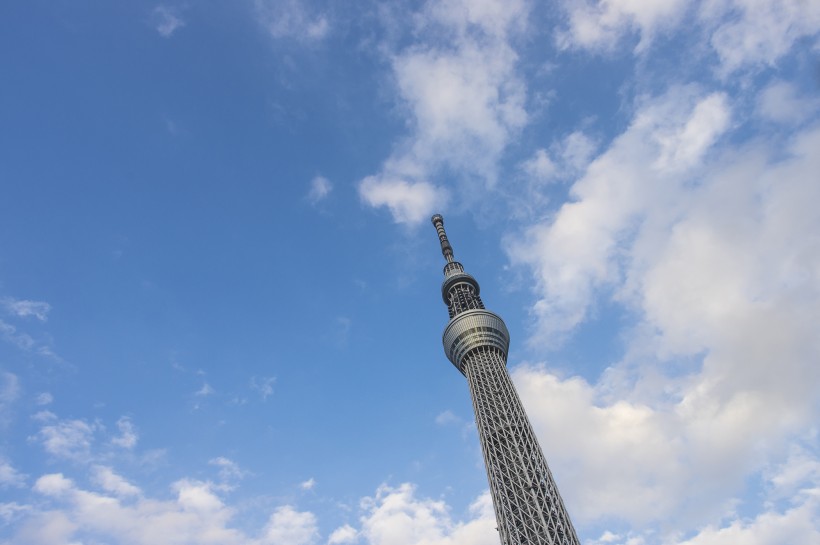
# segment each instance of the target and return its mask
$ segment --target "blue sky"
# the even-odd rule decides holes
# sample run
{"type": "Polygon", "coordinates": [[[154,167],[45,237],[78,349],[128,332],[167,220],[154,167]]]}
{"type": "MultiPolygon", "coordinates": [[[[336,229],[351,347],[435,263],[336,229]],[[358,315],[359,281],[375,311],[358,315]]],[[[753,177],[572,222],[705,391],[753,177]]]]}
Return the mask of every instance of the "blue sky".
{"type": "Polygon", "coordinates": [[[815,331],[820,315],[820,13],[817,2],[794,0],[429,1],[393,5],[370,2],[81,2],[32,0],[0,6],[0,544],[492,545],[498,543],[466,382],[445,358],[439,340],[448,317],[439,292],[443,262],[429,216],[442,212],[457,257],[480,282],[485,304],[504,318],[513,336],[509,367],[576,526],[585,545],[777,545],[820,540],[820,343],[815,331]]]}

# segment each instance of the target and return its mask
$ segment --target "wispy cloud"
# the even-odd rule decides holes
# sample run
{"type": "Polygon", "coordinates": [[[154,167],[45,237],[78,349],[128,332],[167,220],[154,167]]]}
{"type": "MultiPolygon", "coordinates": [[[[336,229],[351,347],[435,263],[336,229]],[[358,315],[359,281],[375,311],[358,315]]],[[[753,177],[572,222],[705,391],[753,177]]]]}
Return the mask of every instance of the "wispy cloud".
{"type": "Polygon", "coordinates": [[[209,460],[208,464],[218,467],[219,477],[223,483],[229,483],[243,479],[247,474],[247,472],[241,469],[237,463],[225,457],[220,456],[209,460]]]}
{"type": "Polygon", "coordinates": [[[316,486],[316,482],[314,478],[313,479],[312,477],[307,480],[300,483],[299,487],[303,490],[311,490],[316,486]]]}
{"type": "Polygon", "coordinates": [[[18,330],[17,327],[1,319],[0,320],[0,340],[15,346],[20,350],[41,356],[57,362],[63,362],[62,358],[54,352],[47,342],[42,342],[37,340],[29,334],[18,330]]]}
{"type": "Polygon", "coordinates": [[[272,37],[279,39],[286,38],[295,40],[302,43],[316,43],[321,41],[327,36],[331,29],[330,21],[328,15],[324,13],[311,13],[305,3],[298,0],[255,0],[256,12],[260,22],[272,37]]]}
{"type": "Polygon", "coordinates": [[[250,382],[251,388],[259,393],[264,401],[273,394],[273,387],[276,381],[276,377],[252,377],[250,382]]]}
{"type": "Polygon", "coordinates": [[[112,444],[125,449],[133,449],[137,444],[139,437],[134,425],[129,417],[123,416],[116,422],[119,433],[121,434],[111,439],[112,444]]]}
{"type": "Polygon", "coordinates": [[[204,397],[215,394],[215,390],[206,382],[204,382],[201,388],[194,393],[195,396],[204,397]]]}
{"type": "Polygon", "coordinates": [[[155,28],[158,33],[165,38],[169,38],[179,29],[186,25],[182,19],[177,8],[164,5],[159,5],[152,12],[152,17],[155,28]]]}
{"type": "Polygon", "coordinates": [[[73,460],[81,462],[89,462],[92,457],[91,448],[94,434],[97,429],[97,425],[91,424],[83,420],[75,419],[57,421],[51,424],[44,425],[32,439],[39,441],[47,453],[58,458],[73,460]]]}
{"type": "Polygon", "coordinates": [[[12,414],[12,407],[19,398],[21,390],[20,382],[18,376],[12,373],[4,371],[0,371],[0,427],[5,427],[11,422],[12,414]]]}
{"type": "Polygon", "coordinates": [[[114,472],[112,468],[105,466],[93,466],[91,469],[91,478],[94,483],[99,486],[105,491],[113,494],[117,497],[141,496],[141,490],[136,486],[127,481],[126,479],[114,472]]]}
{"type": "Polygon", "coordinates": [[[561,4],[568,15],[568,25],[558,34],[558,46],[565,48],[577,48],[598,51],[611,51],[623,45],[625,37],[635,35],[640,38],[635,48],[636,54],[645,54],[658,36],[669,34],[684,25],[697,28],[706,35],[708,47],[719,57],[718,73],[727,76],[739,70],[773,64],[786,54],[801,39],[816,35],[820,20],[820,8],[813,2],[770,0],[670,0],[663,2],[644,2],[629,0],[612,0],[605,2],[582,2],[566,1],[561,4]]]}
{"type": "Polygon", "coordinates": [[[24,486],[26,481],[26,476],[14,468],[7,460],[0,458],[0,488],[6,488],[8,487],[19,488],[24,486]]]}
{"type": "Polygon", "coordinates": [[[328,179],[320,175],[318,175],[312,179],[310,183],[310,188],[307,197],[310,202],[315,205],[327,198],[333,189],[333,185],[328,179]]]}
{"type": "Polygon", "coordinates": [[[22,317],[32,316],[43,322],[47,320],[51,307],[48,303],[39,301],[24,300],[20,300],[8,297],[0,298],[0,305],[7,312],[15,316],[22,317]]]}

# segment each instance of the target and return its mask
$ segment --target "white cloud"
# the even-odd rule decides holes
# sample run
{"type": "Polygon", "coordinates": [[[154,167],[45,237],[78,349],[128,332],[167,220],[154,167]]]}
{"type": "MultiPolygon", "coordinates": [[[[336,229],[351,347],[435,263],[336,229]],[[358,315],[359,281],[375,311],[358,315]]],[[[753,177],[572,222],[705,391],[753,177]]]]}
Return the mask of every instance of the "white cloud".
{"type": "Polygon", "coordinates": [[[356,542],[358,538],[358,533],[355,528],[347,524],[335,529],[330,535],[327,541],[328,545],[342,545],[356,542]]]}
{"type": "Polygon", "coordinates": [[[0,319],[0,339],[11,344],[24,351],[34,353],[57,361],[61,361],[60,357],[52,351],[48,345],[37,341],[30,335],[26,333],[19,332],[15,326],[0,319]]]}
{"type": "Polygon", "coordinates": [[[417,182],[413,183],[397,179],[388,179],[381,177],[370,176],[364,179],[359,186],[359,191],[362,198],[367,204],[373,207],[379,207],[386,206],[397,223],[417,224],[432,215],[433,211],[443,206],[447,201],[447,192],[426,182],[417,182]]]}
{"type": "Polygon", "coordinates": [[[31,419],[38,422],[47,422],[56,420],[57,416],[53,412],[46,410],[41,410],[31,416],[31,419]]]}
{"type": "Polygon", "coordinates": [[[554,162],[550,157],[549,153],[544,149],[538,149],[531,158],[522,163],[521,167],[530,177],[540,181],[552,181],[558,170],[554,162]]]}
{"type": "Polygon", "coordinates": [[[656,34],[669,31],[680,22],[687,8],[688,0],[668,0],[661,2],[650,0],[608,0],[604,1],[588,0],[564,1],[564,9],[569,13],[569,27],[558,34],[558,44],[562,47],[577,47],[593,49],[611,50],[618,44],[623,36],[630,32],[638,32],[641,36],[640,42],[636,47],[636,51],[645,51],[656,34]]]}
{"type": "Polygon", "coordinates": [[[84,461],[90,460],[92,439],[96,427],[82,420],[75,419],[58,421],[53,424],[43,426],[34,438],[41,442],[46,452],[56,457],[84,461]]]}
{"type": "Polygon", "coordinates": [[[284,544],[293,545],[308,545],[316,542],[319,537],[316,517],[313,513],[296,511],[293,507],[286,505],[276,509],[270,518],[263,534],[262,543],[274,545],[284,544]]]}
{"type": "Polygon", "coordinates": [[[315,43],[324,39],[330,32],[330,23],[327,14],[312,14],[307,11],[304,3],[298,0],[256,0],[255,5],[259,22],[265,27],[272,37],[279,39],[286,38],[293,39],[303,43],[315,43]]]}
{"type": "Polygon", "coordinates": [[[251,388],[257,391],[262,396],[262,400],[265,401],[273,392],[273,386],[277,378],[273,377],[252,377],[251,382],[251,388]]]}
{"type": "MultiPolygon", "coordinates": [[[[388,206],[396,222],[413,224],[421,222],[435,209],[440,209],[446,197],[444,190],[431,184],[428,180],[442,171],[454,174],[467,189],[478,186],[493,187],[497,178],[497,163],[508,144],[527,122],[525,106],[526,86],[516,71],[517,56],[509,43],[510,36],[522,32],[528,8],[525,1],[502,2],[495,0],[473,3],[455,0],[447,2],[429,2],[417,16],[419,41],[389,57],[400,101],[405,108],[411,132],[407,138],[398,143],[378,174],[365,178],[358,187],[363,200],[372,207],[388,206]]],[[[463,192],[467,202],[475,196],[468,190],[463,192]]]]}
{"type": "Polygon", "coordinates": [[[0,457],[0,488],[5,488],[9,487],[18,488],[24,486],[26,478],[27,477],[18,471],[6,460],[0,457]]]}
{"type": "Polygon", "coordinates": [[[300,483],[300,488],[304,490],[311,490],[315,487],[316,483],[315,479],[311,477],[307,480],[300,483]]]}
{"type": "Polygon", "coordinates": [[[663,171],[688,169],[698,164],[704,154],[727,129],[730,117],[730,108],[726,95],[722,93],[714,93],[699,100],[684,123],[679,125],[674,124],[659,126],[657,118],[638,119],[638,123],[648,121],[652,135],[660,145],[660,151],[656,160],[658,169],[663,171]]]}
{"type": "Polygon", "coordinates": [[[157,32],[162,36],[169,39],[179,28],[185,26],[185,22],[181,18],[178,10],[172,7],[160,5],[155,8],[152,13],[153,23],[157,32]]]}
{"type": "Polygon", "coordinates": [[[94,480],[107,484],[116,495],[111,496],[83,489],[60,474],[44,475],[36,483],[33,489],[48,498],[51,503],[29,514],[12,540],[16,544],[44,545],[48,543],[78,543],[81,535],[83,541],[127,543],[135,545],[190,545],[208,543],[217,543],[227,545],[242,545],[259,542],[228,526],[235,511],[225,506],[208,483],[185,479],[176,482],[172,487],[177,496],[173,501],[144,498],[125,481],[111,472],[112,480],[105,470],[101,481],[98,469],[94,480]]]}
{"type": "Polygon", "coordinates": [[[31,510],[31,506],[26,505],[22,505],[16,502],[0,502],[0,519],[8,525],[13,521],[19,518],[24,514],[31,510]]]}
{"type": "Polygon", "coordinates": [[[73,481],[67,478],[61,473],[49,474],[38,478],[33,488],[37,492],[49,496],[61,496],[72,490],[74,486],[73,481]]]}
{"type": "MultiPolygon", "coordinates": [[[[664,527],[685,531],[725,518],[729,525],[702,532],[692,543],[717,543],[754,534],[751,528],[785,524],[794,517],[805,522],[816,507],[810,500],[790,510],[764,509],[754,522],[739,519],[731,512],[749,480],[783,457],[782,446],[817,425],[820,344],[814,327],[820,317],[820,218],[813,203],[820,202],[816,173],[820,171],[820,125],[811,125],[792,135],[738,145],[721,139],[732,119],[726,96],[686,86],[642,103],[629,128],[592,162],[570,191],[573,197],[553,217],[530,229],[528,238],[510,252],[514,262],[530,264],[538,282],[535,342],[549,341],[582,325],[595,300],[605,300],[628,310],[637,322],[623,334],[627,353],[593,382],[577,377],[562,379],[541,366],[522,366],[515,371],[515,379],[574,517],[587,522],[608,516],[638,527],[664,527]]],[[[804,489],[806,479],[816,479],[818,454],[799,451],[770,486],[793,491],[804,489]]],[[[810,530],[804,525],[800,535],[813,536],[810,530]]],[[[653,544],[661,538],[642,537],[653,544]]]]}
{"type": "Polygon", "coordinates": [[[624,36],[638,34],[641,38],[635,49],[636,53],[645,53],[657,35],[683,31],[700,40],[701,32],[705,33],[714,52],[718,55],[720,62],[719,72],[725,76],[744,68],[765,65],[772,65],[787,53],[800,38],[816,36],[820,29],[820,8],[816,2],[804,0],[670,0],[663,2],[648,0],[568,0],[563,3],[569,19],[567,27],[558,33],[558,46],[565,48],[580,48],[598,51],[611,51],[621,44],[624,36]]]}
{"type": "Polygon", "coordinates": [[[460,424],[463,422],[461,418],[457,416],[450,410],[445,410],[436,416],[435,421],[436,425],[444,426],[452,424],[460,424]]]}
{"type": "Polygon", "coordinates": [[[308,199],[312,204],[316,204],[328,197],[333,188],[332,183],[325,177],[318,175],[311,180],[310,187],[308,194],[308,199]]]}
{"type": "Polygon", "coordinates": [[[763,118],[775,122],[793,124],[799,124],[812,116],[820,107],[820,99],[816,98],[801,97],[795,86],[787,81],[777,80],[768,85],[760,94],[758,98],[757,109],[758,115],[763,118]]]}
{"type": "Polygon", "coordinates": [[[46,392],[38,394],[35,398],[35,403],[41,406],[48,405],[52,403],[54,398],[51,393],[46,392]]]}
{"type": "Polygon", "coordinates": [[[137,432],[130,418],[123,415],[116,423],[120,434],[119,436],[112,438],[111,442],[115,445],[127,449],[133,449],[137,444],[139,437],[137,432]]]}
{"type": "Polygon", "coordinates": [[[19,397],[21,388],[20,387],[19,378],[15,374],[4,371],[0,371],[0,427],[8,425],[11,419],[12,407],[19,397]]]}
{"type": "Polygon", "coordinates": [[[580,174],[588,165],[596,149],[596,144],[589,136],[580,131],[573,131],[560,142],[550,147],[549,151],[545,149],[537,149],[532,156],[521,164],[522,170],[534,181],[542,183],[556,181],[580,174]]]}
{"type": "Polygon", "coordinates": [[[138,487],[130,483],[121,476],[115,473],[112,468],[105,466],[94,466],[92,469],[92,481],[104,490],[113,494],[118,497],[140,496],[141,492],[138,487]]]}
{"type": "Polygon", "coordinates": [[[815,489],[812,495],[801,499],[797,505],[782,512],[775,510],[767,510],[750,519],[734,519],[729,525],[718,528],[711,526],[706,528],[690,539],[679,542],[679,545],[780,545],[788,543],[799,544],[817,543],[820,539],[820,499],[820,489],[815,489]]]}
{"type": "Polygon", "coordinates": [[[406,483],[394,488],[384,485],[379,488],[374,497],[364,499],[361,504],[364,514],[361,519],[361,527],[358,533],[369,545],[498,545],[498,538],[492,505],[489,493],[483,495],[471,505],[469,520],[462,522],[456,522],[451,519],[448,506],[442,501],[416,497],[413,485],[406,483]]]}
{"type": "Polygon", "coordinates": [[[221,480],[225,482],[239,480],[243,479],[246,475],[246,471],[242,470],[237,463],[225,457],[219,457],[209,460],[208,464],[217,466],[219,469],[219,476],[221,480]]]}
{"type": "Polygon", "coordinates": [[[718,21],[711,38],[711,43],[721,60],[721,72],[726,75],[747,66],[772,65],[788,52],[799,39],[816,35],[820,30],[820,5],[816,2],[804,0],[723,0],[703,3],[700,15],[707,22],[718,21]]]}
{"type": "Polygon", "coordinates": [[[205,381],[202,386],[199,390],[193,394],[200,397],[204,397],[215,394],[215,390],[205,381]]]}
{"type": "Polygon", "coordinates": [[[694,87],[679,87],[671,90],[661,98],[647,101],[638,111],[630,127],[612,143],[610,149],[593,161],[571,190],[574,200],[563,205],[553,218],[530,229],[523,240],[511,240],[508,246],[513,262],[530,264],[535,272],[541,298],[533,309],[542,330],[541,341],[570,330],[583,321],[596,289],[617,284],[621,276],[619,240],[648,211],[677,206],[676,195],[684,174],[695,168],[711,145],[727,127],[729,115],[727,104],[722,94],[703,95],[694,87]]]}
{"type": "Polygon", "coordinates": [[[48,303],[28,300],[19,300],[7,297],[0,299],[0,305],[9,313],[19,317],[33,316],[43,322],[47,320],[51,307],[48,303]]]}

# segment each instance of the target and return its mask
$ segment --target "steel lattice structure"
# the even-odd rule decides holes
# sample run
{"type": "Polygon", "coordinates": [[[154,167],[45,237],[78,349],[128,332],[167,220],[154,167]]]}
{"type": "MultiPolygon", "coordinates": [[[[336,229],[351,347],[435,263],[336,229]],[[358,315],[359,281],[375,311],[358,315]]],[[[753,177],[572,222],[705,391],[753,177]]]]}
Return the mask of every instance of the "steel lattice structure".
{"type": "Polygon", "coordinates": [[[445,279],[442,285],[442,295],[449,312],[450,320],[443,334],[444,351],[449,359],[468,381],[502,545],[579,545],[578,539],[540,447],[506,368],[506,361],[509,344],[509,334],[502,318],[484,309],[478,282],[464,271],[463,265],[453,259],[453,251],[444,229],[442,216],[437,214],[431,218],[440,239],[442,253],[448,262],[444,268],[445,279]]]}

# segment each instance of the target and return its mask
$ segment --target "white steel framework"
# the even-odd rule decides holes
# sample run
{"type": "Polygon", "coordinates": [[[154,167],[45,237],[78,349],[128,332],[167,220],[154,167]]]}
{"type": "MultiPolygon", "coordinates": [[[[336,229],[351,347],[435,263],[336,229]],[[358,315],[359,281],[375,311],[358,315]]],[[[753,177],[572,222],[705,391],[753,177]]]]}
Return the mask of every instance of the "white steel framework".
{"type": "Polygon", "coordinates": [[[443,336],[445,352],[452,363],[467,377],[502,545],[580,545],[543,454],[506,368],[509,334],[503,320],[495,314],[484,309],[477,280],[465,273],[462,265],[453,259],[453,252],[444,229],[442,216],[437,214],[431,218],[439,236],[442,252],[447,261],[442,293],[450,318],[443,336]]]}

